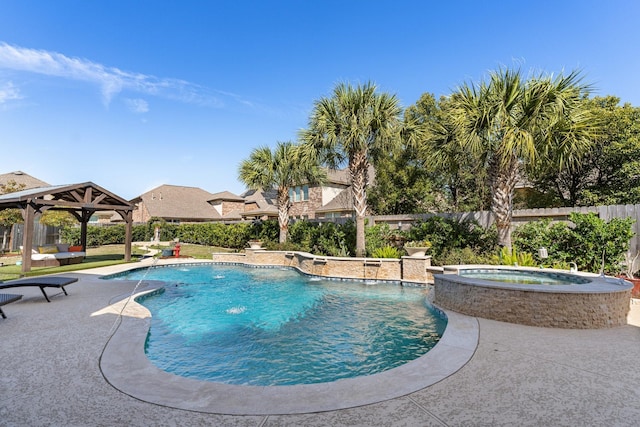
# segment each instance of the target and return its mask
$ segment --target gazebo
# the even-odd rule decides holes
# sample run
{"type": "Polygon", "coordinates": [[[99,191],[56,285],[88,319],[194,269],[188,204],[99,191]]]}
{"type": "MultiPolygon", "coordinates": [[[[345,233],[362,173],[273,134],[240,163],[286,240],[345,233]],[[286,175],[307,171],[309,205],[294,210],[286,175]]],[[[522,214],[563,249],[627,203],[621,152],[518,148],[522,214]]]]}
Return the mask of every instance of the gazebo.
{"type": "Polygon", "coordinates": [[[0,210],[16,208],[21,209],[24,222],[22,257],[22,272],[25,273],[31,270],[31,256],[33,243],[34,221],[36,213],[42,213],[47,210],[69,211],[81,224],[81,244],[86,251],[87,233],[87,223],[94,213],[100,211],[114,211],[119,214],[126,223],[125,234],[125,261],[131,261],[132,221],[133,205],[124,199],[91,182],[34,188],[6,194],[0,196],[0,210]]]}

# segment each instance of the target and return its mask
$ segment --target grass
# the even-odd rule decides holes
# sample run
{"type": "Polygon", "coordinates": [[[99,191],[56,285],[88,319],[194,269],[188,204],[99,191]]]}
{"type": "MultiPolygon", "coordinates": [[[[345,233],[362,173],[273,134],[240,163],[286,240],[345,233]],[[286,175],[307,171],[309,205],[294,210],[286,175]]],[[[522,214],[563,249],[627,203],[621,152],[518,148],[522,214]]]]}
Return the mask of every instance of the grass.
{"type": "Polygon", "coordinates": [[[233,250],[226,248],[211,246],[198,245],[194,244],[189,244],[181,243],[180,255],[183,256],[192,257],[198,259],[211,259],[212,253],[217,252],[234,252],[233,250]]]}
{"type": "MultiPolygon", "coordinates": [[[[15,264],[15,262],[21,259],[18,254],[10,254],[0,257],[0,262],[4,263],[4,266],[0,267],[0,280],[4,281],[18,278],[22,276],[35,276],[60,273],[101,267],[126,263],[124,262],[124,244],[118,245],[106,245],[94,248],[88,248],[86,257],[82,263],[57,267],[32,267],[31,271],[25,274],[21,270],[21,266],[15,264]]],[[[211,259],[212,252],[230,252],[231,250],[218,247],[189,244],[181,244],[181,248],[180,255],[200,259],[211,259]]],[[[137,262],[138,258],[148,252],[136,245],[132,245],[132,262],[137,262]]],[[[149,246],[152,248],[159,249],[172,247],[170,246],[149,246]]]]}

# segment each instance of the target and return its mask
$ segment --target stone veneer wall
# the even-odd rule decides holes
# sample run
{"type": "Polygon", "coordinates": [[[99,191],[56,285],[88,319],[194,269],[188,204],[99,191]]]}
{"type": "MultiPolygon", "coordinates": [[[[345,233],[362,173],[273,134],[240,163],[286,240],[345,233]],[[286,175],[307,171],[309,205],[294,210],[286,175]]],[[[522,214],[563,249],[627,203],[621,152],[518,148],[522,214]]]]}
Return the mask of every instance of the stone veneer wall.
{"type": "Polygon", "coordinates": [[[293,217],[302,217],[306,216],[310,219],[315,219],[315,211],[323,206],[322,193],[322,189],[319,187],[309,187],[309,200],[306,201],[292,202],[289,212],[289,215],[293,217]]]}
{"type": "Polygon", "coordinates": [[[220,262],[242,263],[252,265],[276,265],[296,268],[307,274],[325,277],[334,277],[369,280],[380,280],[409,282],[421,284],[432,283],[433,276],[427,270],[431,263],[431,257],[404,257],[400,259],[361,258],[339,257],[324,257],[302,252],[268,251],[261,249],[246,249],[244,253],[213,253],[213,261],[220,262]]]}
{"type": "Polygon", "coordinates": [[[614,327],[626,324],[630,301],[630,290],[614,292],[576,292],[570,293],[525,291],[466,284],[447,279],[446,276],[436,276],[435,281],[434,303],[440,307],[472,316],[532,326],[583,329],[614,327]]]}

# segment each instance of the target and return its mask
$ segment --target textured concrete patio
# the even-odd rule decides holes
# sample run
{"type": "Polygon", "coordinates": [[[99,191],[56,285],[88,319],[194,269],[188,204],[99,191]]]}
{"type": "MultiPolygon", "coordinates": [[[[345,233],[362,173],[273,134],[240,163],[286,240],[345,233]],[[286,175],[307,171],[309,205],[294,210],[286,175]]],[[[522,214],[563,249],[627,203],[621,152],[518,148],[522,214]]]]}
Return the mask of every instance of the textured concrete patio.
{"type": "Polygon", "coordinates": [[[107,308],[123,295],[132,292],[133,286],[128,282],[98,280],[99,275],[111,273],[121,266],[68,274],[80,278],[79,282],[68,286],[69,297],[51,292],[52,303],[46,302],[37,288],[17,288],[12,291],[25,295],[22,300],[3,307],[8,319],[0,319],[0,335],[2,342],[0,353],[0,426],[344,426],[462,426],[532,425],[537,426],[640,426],[640,301],[631,305],[628,325],[611,329],[575,330],[531,327],[478,319],[480,340],[471,360],[458,371],[437,383],[407,395],[378,403],[340,410],[292,415],[266,415],[236,416],[194,412],[148,403],[118,391],[106,381],[100,369],[101,356],[116,323],[117,315],[107,308]]]}

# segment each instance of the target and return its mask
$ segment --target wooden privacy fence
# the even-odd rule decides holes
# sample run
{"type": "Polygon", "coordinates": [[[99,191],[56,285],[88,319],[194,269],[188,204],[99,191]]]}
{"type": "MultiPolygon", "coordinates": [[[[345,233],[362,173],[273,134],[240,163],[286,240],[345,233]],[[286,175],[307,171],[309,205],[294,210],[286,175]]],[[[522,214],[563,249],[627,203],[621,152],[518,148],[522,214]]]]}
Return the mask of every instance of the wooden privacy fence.
{"type": "MultiPolygon", "coordinates": [[[[550,219],[554,221],[567,221],[571,212],[587,213],[594,212],[602,219],[608,221],[614,218],[631,218],[635,221],[632,227],[635,236],[630,240],[630,253],[635,254],[640,248],[640,204],[634,205],[616,205],[585,207],[550,208],[542,209],[531,209],[513,210],[512,230],[521,225],[541,219],[550,219]]],[[[482,227],[489,228],[494,222],[493,214],[489,211],[481,211],[477,212],[455,213],[420,214],[368,216],[368,225],[387,223],[393,229],[408,230],[414,222],[433,216],[439,216],[447,218],[455,218],[459,220],[476,220],[482,227]]]]}

